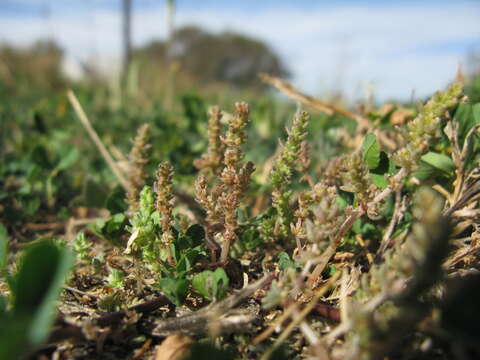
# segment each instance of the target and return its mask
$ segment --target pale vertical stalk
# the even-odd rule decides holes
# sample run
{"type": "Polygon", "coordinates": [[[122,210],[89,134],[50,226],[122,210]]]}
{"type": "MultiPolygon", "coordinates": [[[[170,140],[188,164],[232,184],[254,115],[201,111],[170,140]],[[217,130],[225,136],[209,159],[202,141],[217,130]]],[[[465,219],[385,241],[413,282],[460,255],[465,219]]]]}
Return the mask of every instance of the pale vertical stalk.
{"type": "Polygon", "coordinates": [[[122,74],[124,86],[126,84],[128,76],[128,71],[130,64],[131,60],[132,46],[131,34],[132,4],[132,0],[123,0],[122,19],[122,31],[123,51],[123,55],[122,74]]]}
{"type": "Polygon", "coordinates": [[[67,96],[77,116],[84,127],[102,155],[112,171],[124,189],[128,192],[129,186],[128,182],[104,145],[100,139],[98,135],[92,126],[81,105],[72,90],[68,90],[67,96]]]}
{"type": "Polygon", "coordinates": [[[175,0],[167,0],[167,5],[166,20],[167,30],[166,53],[166,66],[167,70],[166,83],[166,94],[165,96],[166,108],[170,110],[173,105],[174,90],[175,83],[174,64],[171,53],[174,31],[175,0]]]}

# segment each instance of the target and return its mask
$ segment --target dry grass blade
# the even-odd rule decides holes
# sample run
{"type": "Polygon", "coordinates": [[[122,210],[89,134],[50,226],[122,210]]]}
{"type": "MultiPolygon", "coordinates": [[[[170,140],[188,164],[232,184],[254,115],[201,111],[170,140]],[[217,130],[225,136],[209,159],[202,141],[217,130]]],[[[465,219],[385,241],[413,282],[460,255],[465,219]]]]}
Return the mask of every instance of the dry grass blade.
{"type": "Polygon", "coordinates": [[[82,124],[85,128],[92,140],[98,149],[112,171],[117,178],[121,185],[125,190],[128,190],[129,186],[128,182],[123,175],[119,167],[118,167],[91,124],[80,103],[75,95],[72,90],[67,90],[67,96],[78,118],[82,124]]]}
{"type": "Polygon", "coordinates": [[[480,181],[477,181],[477,182],[470,186],[470,188],[461,196],[459,200],[449,208],[448,209],[444,211],[444,216],[448,217],[451,216],[456,211],[462,208],[468,204],[469,203],[478,199],[478,196],[480,192],[480,181]]]}
{"type": "Polygon", "coordinates": [[[270,324],[268,328],[266,329],[260,334],[254,338],[253,343],[255,345],[256,345],[267,339],[287,318],[298,309],[298,304],[296,303],[292,303],[288,308],[284,310],[284,311],[274,322],[270,324]]]}
{"type": "MultiPolygon", "coordinates": [[[[335,113],[340,113],[345,112],[344,110],[337,107],[333,105],[325,103],[315,98],[308,95],[302,93],[293,87],[293,86],[283,79],[266,74],[259,74],[261,80],[275,87],[289,97],[305,105],[324,113],[328,115],[332,115],[335,113]]],[[[357,120],[363,126],[369,126],[367,124],[368,120],[361,117],[362,119],[357,120]]],[[[350,115],[355,115],[347,111],[348,117],[353,117],[350,115]]]]}
{"type": "Polygon", "coordinates": [[[266,360],[269,359],[273,351],[284,342],[291,333],[305,318],[314,308],[318,301],[332,285],[334,285],[340,276],[340,272],[338,272],[330,278],[327,283],[318,289],[310,301],[285,329],[282,333],[277,339],[274,343],[271,349],[262,356],[262,360],[266,360]]]}
{"type": "Polygon", "coordinates": [[[332,257],[335,253],[341,241],[345,235],[350,229],[355,221],[363,215],[363,211],[361,209],[357,209],[352,212],[342,224],[340,228],[332,242],[322,254],[318,263],[312,272],[309,278],[309,283],[312,284],[316,281],[323,271],[332,257]]]}
{"type": "Polygon", "coordinates": [[[401,194],[402,186],[399,186],[396,191],[395,197],[395,201],[394,212],[392,216],[391,220],[382,238],[381,244],[377,253],[377,258],[381,256],[385,251],[392,241],[391,237],[394,232],[396,225],[400,222],[403,217],[406,210],[406,199],[402,198],[401,194]]]}
{"type": "MultiPolygon", "coordinates": [[[[332,115],[336,113],[355,120],[359,126],[360,130],[373,130],[368,118],[364,116],[325,102],[308,95],[301,93],[285,80],[266,74],[259,74],[261,80],[273,86],[289,97],[305,105],[328,115],[332,115]]],[[[378,137],[382,144],[386,146],[391,150],[397,148],[396,143],[381,133],[377,133],[378,137]]]]}

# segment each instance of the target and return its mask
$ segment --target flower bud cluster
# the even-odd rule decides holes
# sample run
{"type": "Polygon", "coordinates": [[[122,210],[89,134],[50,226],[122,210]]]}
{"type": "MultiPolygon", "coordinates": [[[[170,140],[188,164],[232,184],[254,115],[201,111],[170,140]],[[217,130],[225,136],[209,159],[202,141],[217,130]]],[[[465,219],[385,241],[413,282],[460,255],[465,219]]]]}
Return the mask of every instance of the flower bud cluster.
{"type": "Polygon", "coordinates": [[[145,167],[149,160],[149,150],[151,146],[148,143],[150,131],[150,127],[148,124],[144,124],[139,128],[133,143],[133,146],[129,155],[129,162],[128,179],[129,187],[127,191],[127,197],[126,201],[129,206],[128,213],[132,214],[139,208],[139,197],[141,191],[145,185],[145,180],[148,176],[145,167]]]}

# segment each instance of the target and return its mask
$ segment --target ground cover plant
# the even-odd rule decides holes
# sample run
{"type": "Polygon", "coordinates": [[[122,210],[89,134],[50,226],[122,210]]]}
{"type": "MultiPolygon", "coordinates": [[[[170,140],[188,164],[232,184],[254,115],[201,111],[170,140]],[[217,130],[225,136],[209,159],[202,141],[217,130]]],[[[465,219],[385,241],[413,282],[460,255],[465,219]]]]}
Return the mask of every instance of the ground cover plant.
{"type": "Polygon", "coordinates": [[[41,89],[0,87],[1,104],[0,223],[0,358],[196,359],[208,356],[212,358],[427,359],[473,359],[480,355],[477,339],[479,331],[479,193],[480,105],[469,99],[460,78],[421,103],[366,106],[352,110],[305,95],[279,78],[262,74],[262,80],[296,101],[297,106],[271,96],[255,97],[247,103],[209,95],[183,94],[170,110],[163,103],[130,94],[119,99],[109,91],[77,84],[72,91],[42,93],[41,89]]]}

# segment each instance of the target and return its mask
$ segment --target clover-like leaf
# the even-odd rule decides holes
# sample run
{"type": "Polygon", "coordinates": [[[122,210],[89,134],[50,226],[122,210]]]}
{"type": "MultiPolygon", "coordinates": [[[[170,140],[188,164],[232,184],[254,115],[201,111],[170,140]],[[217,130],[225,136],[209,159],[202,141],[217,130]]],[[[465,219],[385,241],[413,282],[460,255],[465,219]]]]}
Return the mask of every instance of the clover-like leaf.
{"type": "Polygon", "coordinates": [[[225,272],[222,268],[218,268],[214,271],[207,270],[198,274],[193,278],[192,285],[195,290],[196,291],[205,298],[209,300],[218,299],[222,298],[225,294],[228,288],[229,282],[229,278],[225,272]]]}
{"type": "Polygon", "coordinates": [[[44,342],[48,336],[56,314],[56,302],[65,279],[73,263],[73,254],[66,248],[60,248],[52,242],[42,242],[28,248],[22,259],[18,273],[9,284],[14,297],[13,311],[7,315],[3,315],[4,319],[0,319],[0,359],[16,358],[44,342]]]}
{"type": "Polygon", "coordinates": [[[164,293],[165,296],[173,303],[177,306],[179,306],[182,304],[186,297],[189,283],[187,279],[183,278],[164,278],[159,280],[158,284],[160,288],[164,293]]]}
{"type": "Polygon", "coordinates": [[[374,134],[367,134],[364,139],[362,146],[363,157],[366,164],[369,169],[376,169],[380,162],[380,147],[378,143],[374,134]]]}
{"type": "Polygon", "coordinates": [[[422,156],[421,160],[437,169],[438,169],[447,173],[451,173],[450,172],[455,170],[455,165],[452,159],[446,155],[434,152],[428,152],[428,153],[423,156],[422,156]]]}

